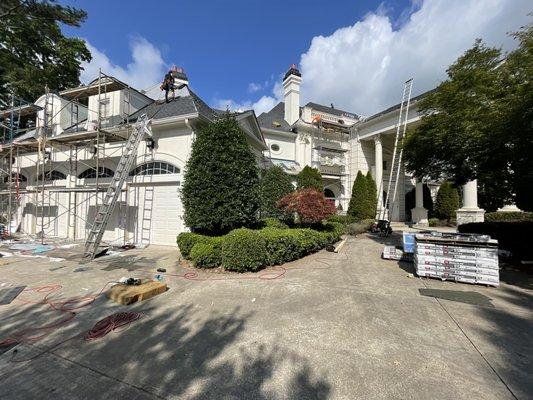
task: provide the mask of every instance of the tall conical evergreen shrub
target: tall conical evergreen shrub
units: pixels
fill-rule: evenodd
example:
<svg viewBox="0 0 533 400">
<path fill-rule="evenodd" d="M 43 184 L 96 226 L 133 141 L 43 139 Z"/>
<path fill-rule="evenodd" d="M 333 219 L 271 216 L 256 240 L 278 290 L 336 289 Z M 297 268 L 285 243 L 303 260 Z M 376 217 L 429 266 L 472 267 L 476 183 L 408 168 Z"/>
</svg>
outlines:
<svg viewBox="0 0 533 400">
<path fill-rule="evenodd" d="M 323 192 L 324 188 L 322 176 L 318 169 L 309 166 L 305 166 L 299 173 L 297 177 L 297 189 L 311 188 L 315 188 L 319 191 Z"/>
<path fill-rule="evenodd" d="M 287 217 L 287 214 L 276 206 L 276 203 L 285 196 L 295 190 L 290 176 L 279 166 L 274 166 L 262 171 L 261 178 L 261 207 L 260 209 L 262 217 L 270 217 L 283 218 Z"/>
<path fill-rule="evenodd" d="M 255 157 L 248 145 L 245 134 L 232 116 L 228 115 L 222 119 L 203 128 L 198 134 L 192 146 L 192 150 L 187 165 L 182 192 L 182 199 L 185 223 L 194 231 L 211 234 L 217 234 L 224 233 L 232 229 L 251 224 L 256 221 L 260 202 L 260 193 L 259 170 Z"/>
<path fill-rule="evenodd" d="M 367 199 L 368 205 L 366 219 L 374 219 L 376 216 L 376 211 L 378 202 L 377 195 L 377 187 L 375 182 L 369 170 L 366 175 L 367 193 Z"/>
<path fill-rule="evenodd" d="M 450 182 L 443 182 L 438 191 L 434 208 L 436 217 L 440 219 L 445 219 L 449 221 L 454 217 L 455 217 L 456 211 L 459 207 L 460 204 L 458 190 L 454 188 Z"/>
<path fill-rule="evenodd" d="M 367 193 L 367 181 L 365 177 L 360 170 L 358 172 L 356 178 L 353 184 L 351 197 L 348 209 L 347 214 L 352 217 L 357 221 L 365 219 L 367 212 L 364 211 L 368 208 L 367 201 L 368 198 Z"/>
</svg>

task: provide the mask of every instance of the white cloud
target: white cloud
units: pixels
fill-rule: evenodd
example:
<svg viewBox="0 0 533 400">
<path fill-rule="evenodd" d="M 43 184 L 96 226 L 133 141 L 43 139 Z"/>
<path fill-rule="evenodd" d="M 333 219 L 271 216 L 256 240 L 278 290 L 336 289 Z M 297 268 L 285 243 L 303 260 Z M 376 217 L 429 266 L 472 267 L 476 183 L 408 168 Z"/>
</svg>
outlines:
<svg viewBox="0 0 533 400">
<path fill-rule="evenodd" d="M 215 108 L 223 110 L 229 109 L 231 111 L 236 111 L 238 112 L 253 109 L 258 116 L 262 113 L 268 111 L 277 104 L 279 100 L 271 96 L 263 96 L 258 100 L 254 102 L 249 100 L 241 102 L 237 102 L 233 100 L 229 99 L 219 99 L 215 100 Z"/>
<path fill-rule="evenodd" d="M 259 91 L 264 87 L 259 83 L 255 83 L 253 82 L 248 85 L 248 92 L 250 93 L 254 93 Z"/>
<path fill-rule="evenodd" d="M 414 94 L 420 93 L 436 86 L 445 76 L 445 68 L 474 43 L 475 38 L 480 37 L 490 45 L 511 49 L 515 42 L 505 34 L 527 23 L 531 4 L 529 0 L 416 0 L 410 16 L 402 15 L 402 25 L 395 29 L 396 23 L 388 17 L 386 7 L 381 7 L 374 13 L 370 13 L 353 25 L 339 29 L 327 37 L 320 36 L 314 37 L 307 52 L 301 56 L 300 64 L 303 80 L 301 91 L 301 104 L 311 101 L 327 104 L 332 102 L 340 108 L 366 115 L 372 114 L 400 101 L 404 80 L 414 77 Z"/>
<path fill-rule="evenodd" d="M 159 83 L 162 79 L 165 73 L 166 65 L 159 50 L 153 44 L 141 37 L 133 37 L 130 43 L 132 61 L 124 67 L 114 63 L 104 52 L 99 50 L 86 41 L 87 45 L 93 57 L 90 63 L 82 63 L 83 69 L 80 79 L 83 83 L 87 83 L 98 77 L 99 67 L 106 74 L 112 76 L 129 84 L 138 89 L 146 89 Z"/>
</svg>

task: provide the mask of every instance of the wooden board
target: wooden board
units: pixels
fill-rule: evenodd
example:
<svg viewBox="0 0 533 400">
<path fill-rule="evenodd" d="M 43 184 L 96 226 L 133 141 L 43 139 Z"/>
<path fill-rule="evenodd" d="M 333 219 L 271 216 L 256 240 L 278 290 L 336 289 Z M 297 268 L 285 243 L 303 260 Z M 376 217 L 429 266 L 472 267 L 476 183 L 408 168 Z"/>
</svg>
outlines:
<svg viewBox="0 0 533 400">
<path fill-rule="evenodd" d="M 133 285 L 117 284 L 107 291 L 107 297 L 123 305 L 128 305 L 140 301 L 146 300 L 159 294 L 164 293 L 167 289 L 166 284 L 156 281 L 149 281 L 137 286 Z"/>
</svg>

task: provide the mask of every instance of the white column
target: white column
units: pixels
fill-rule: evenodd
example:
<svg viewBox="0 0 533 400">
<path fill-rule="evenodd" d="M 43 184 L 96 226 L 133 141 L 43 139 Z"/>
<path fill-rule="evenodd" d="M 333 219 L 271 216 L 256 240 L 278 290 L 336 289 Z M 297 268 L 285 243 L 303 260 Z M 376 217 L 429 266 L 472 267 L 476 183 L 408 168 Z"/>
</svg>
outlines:
<svg viewBox="0 0 533 400">
<path fill-rule="evenodd" d="M 478 208 L 477 193 L 477 179 L 472 181 L 468 182 L 463 186 L 463 208 L 471 208 L 475 209 Z"/>
<path fill-rule="evenodd" d="M 466 183 L 463 187 L 463 207 L 457 210 L 457 224 L 459 225 L 472 222 L 484 222 L 484 213 L 486 212 L 478 207 L 477 188 L 477 180 L 473 180 Z"/>
<path fill-rule="evenodd" d="M 423 206 L 423 183 L 417 179 L 416 183 L 415 194 L 415 207 L 411 211 L 412 219 L 415 224 L 421 226 L 429 226 L 428 217 L 428 212 Z"/>
<path fill-rule="evenodd" d="M 378 205 L 377 209 L 378 219 L 382 219 L 384 216 L 382 192 L 383 194 L 383 157 L 381 137 L 382 136 L 378 135 L 374 137 L 375 151 L 375 177 L 376 185 L 378 193 Z"/>
</svg>

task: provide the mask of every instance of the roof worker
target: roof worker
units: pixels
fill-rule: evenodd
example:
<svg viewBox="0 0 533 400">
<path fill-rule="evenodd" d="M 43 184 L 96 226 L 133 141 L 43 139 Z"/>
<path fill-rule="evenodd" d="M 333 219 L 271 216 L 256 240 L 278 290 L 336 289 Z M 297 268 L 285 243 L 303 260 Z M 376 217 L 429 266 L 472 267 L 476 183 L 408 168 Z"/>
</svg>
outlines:
<svg viewBox="0 0 533 400">
<path fill-rule="evenodd" d="M 169 104 L 169 100 L 168 97 L 169 91 L 172 91 L 172 99 L 176 98 L 175 97 L 175 89 L 174 82 L 175 84 L 174 73 L 172 69 L 168 71 L 168 72 L 165 76 L 163 82 L 160 89 L 165 91 L 165 102 Z"/>
</svg>

